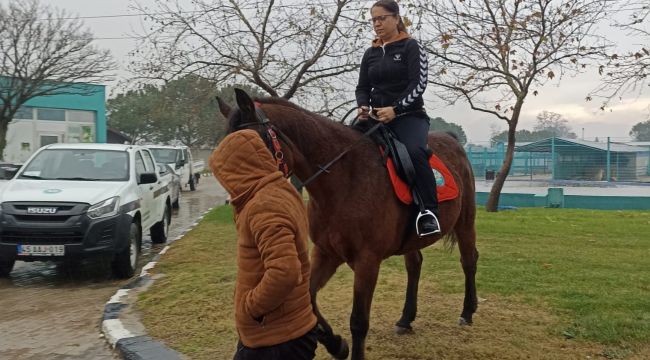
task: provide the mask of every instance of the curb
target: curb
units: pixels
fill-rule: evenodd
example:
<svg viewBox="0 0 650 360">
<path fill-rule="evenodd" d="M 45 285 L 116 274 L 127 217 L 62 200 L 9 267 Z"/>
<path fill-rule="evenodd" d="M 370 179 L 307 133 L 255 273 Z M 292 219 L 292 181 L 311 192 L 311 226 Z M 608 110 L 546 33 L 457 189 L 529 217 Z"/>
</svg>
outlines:
<svg viewBox="0 0 650 360">
<path fill-rule="evenodd" d="M 126 321 L 125 314 L 135 302 L 137 293 L 146 290 L 155 280 L 148 272 L 155 267 L 161 256 L 168 251 L 172 243 L 182 238 L 200 222 L 206 214 L 214 208 L 213 206 L 203 213 L 178 236 L 170 241 L 150 262 L 143 266 L 140 275 L 119 289 L 105 305 L 102 318 L 101 331 L 112 348 L 116 349 L 123 359 L 132 360 L 156 360 L 160 359 L 171 360 L 180 360 L 185 359 L 184 355 L 177 352 L 158 341 L 146 335 L 146 328 L 136 320 Z"/>
</svg>

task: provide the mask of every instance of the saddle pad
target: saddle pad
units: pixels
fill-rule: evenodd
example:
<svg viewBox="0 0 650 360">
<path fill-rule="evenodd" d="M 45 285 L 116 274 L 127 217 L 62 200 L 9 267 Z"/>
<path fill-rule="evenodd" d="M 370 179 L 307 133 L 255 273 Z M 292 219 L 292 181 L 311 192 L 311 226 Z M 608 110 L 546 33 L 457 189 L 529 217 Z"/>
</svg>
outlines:
<svg viewBox="0 0 650 360">
<path fill-rule="evenodd" d="M 434 154 L 429 158 L 429 163 L 435 176 L 437 188 L 437 193 L 438 201 L 441 202 L 455 199 L 459 195 L 458 187 L 453 176 L 445 164 Z M 388 157 L 387 164 L 388 172 L 396 194 L 400 201 L 407 205 L 412 203 L 413 201 L 412 195 L 410 189 L 397 174 L 392 159 Z"/>
</svg>

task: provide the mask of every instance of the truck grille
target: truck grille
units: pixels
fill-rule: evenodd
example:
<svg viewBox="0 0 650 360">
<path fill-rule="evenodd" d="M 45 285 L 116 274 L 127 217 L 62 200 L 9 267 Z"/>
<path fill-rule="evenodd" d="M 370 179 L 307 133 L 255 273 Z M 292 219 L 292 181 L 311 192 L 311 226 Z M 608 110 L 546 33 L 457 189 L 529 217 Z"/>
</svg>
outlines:
<svg viewBox="0 0 650 360">
<path fill-rule="evenodd" d="M 68 220 L 72 215 L 14 215 L 15 219 L 22 222 L 26 221 L 43 222 L 64 222 Z"/>
<path fill-rule="evenodd" d="M 71 210 L 76 206 L 72 204 L 66 205 L 65 205 L 58 203 L 36 203 L 32 204 L 22 203 L 12 203 L 13 207 L 15 210 L 24 211 L 26 212 L 28 207 L 40 206 L 44 206 L 49 207 L 53 206 L 57 207 L 57 211 L 61 212 L 62 211 L 69 211 Z"/>
<path fill-rule="evenodd" d="M 44 231 L 34 231 L 28 230 L 26 231 L 7 231 L 2 233 L 1 238 L 4 243 L 15 244 L 75 244 L 83 242 L 83 235 L 81 232 L 73 231 L 62 232 Z"/>
<path fill-rule="evenodd" d="M 80 216 L 84 214 L 89 206 L 88 204 L 82 203 L 58 202 L 7 202 L 1 204 L 3 214 L 8 220 L 12 219 L 19 224 L 16 226 L 27 227 L 37 223 L 46 224 L 51 227 L 57 224 L 64 224 L 69 221 L 77 221 L 71 218 Z M 56 212 L 52 214 L 48 213 L 28 213 L 28 208 L 55 208 Z"/>
</svg>

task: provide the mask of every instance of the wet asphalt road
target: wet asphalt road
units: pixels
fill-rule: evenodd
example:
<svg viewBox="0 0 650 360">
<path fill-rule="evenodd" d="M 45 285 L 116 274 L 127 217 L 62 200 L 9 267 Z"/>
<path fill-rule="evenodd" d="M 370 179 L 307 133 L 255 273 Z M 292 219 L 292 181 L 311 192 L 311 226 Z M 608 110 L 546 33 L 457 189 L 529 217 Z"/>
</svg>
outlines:
<svg viewBox="0 0 650 360">
<path fill-rule="evenodd" d="M 101 321 L 104 305 L 119 288 L 129 281 L 110 278 L 109 265 L 90 261 L 83 262 L 74 272 L 60 265 L 37 262 L 28 263 L 17 261 L 9 279 L 0 279 L 0 359 L 32 359 L 36 360 L 91 359 L 106 360 L 119 358 L 107 344 L 100 331 Z M 213 177 L 203 177 L 196 191 L 183 191 L 179 209 L 174 211 L 171 224 L 169 238 L 175 238 L 200 215 L 208 209 L 224 203 L 226 194 Z M 159 244 L 152 246 L 148 234 L 144 237 L 140 267 L 150 261 L 152 257 L 161 250 L 164 244 Z"/>
</svg>

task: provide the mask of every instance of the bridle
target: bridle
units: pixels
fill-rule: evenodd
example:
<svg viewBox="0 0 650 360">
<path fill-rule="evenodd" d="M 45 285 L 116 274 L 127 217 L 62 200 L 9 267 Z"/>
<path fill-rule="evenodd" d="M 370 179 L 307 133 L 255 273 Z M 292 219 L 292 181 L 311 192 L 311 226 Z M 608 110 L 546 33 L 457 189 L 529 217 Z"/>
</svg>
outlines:
<svg viewBox="0 0 650 360">
<path fill-rule="evenodd" d="M 260 108 L 260 104 L 256 102 L 255 104 L 256 118 L 257 121 L 253 122 L 248 122 L 240 124 L 236 127 L 239 130 L 254 126 L 263 126 L 266 137 L 265 141 L 275 160 L 279 170 L 282 171 L 284 177 L 288 178 L 292 175 L 292 171 L 289 168 L 285 160 L 281 145 L 278 139 L 277 133 L 281 133 L 280 130 L 271 125 L 268 118 Z"/>
<path fill-rule="evenodd" d="M 254 126 L 262 126 L 267 137 L 267 146 L 273 155 L 279 170 L 283 173 L 284 177 L 287 178 L 291 176 L 292 172 L 285 160 L 281 145 L 278 139 L 278 133 L 288 144 L 288 138 L 281 131 L 271 124 L 267 116 L 260 107 L 261 103 L 255 102 L 256 121 L 243 123 L 236 126 L 237 131 Z M 365 138 L 369 136 L 382 125 L 381 121 L 376 123 L 368 130 L 363 133 L 362 137 L 350 145 L 340 153 L 331 161 L 324 165 L 318 165 L 318 170 L 306 180 L 300 184 L 302 188 L 311 182 L 320 175 L 324 173 L 329 173 L 329 168 L 357 145 Z M 348 116 L 353 111 L 349 111 L 344 118 Z"/>
</svg>

